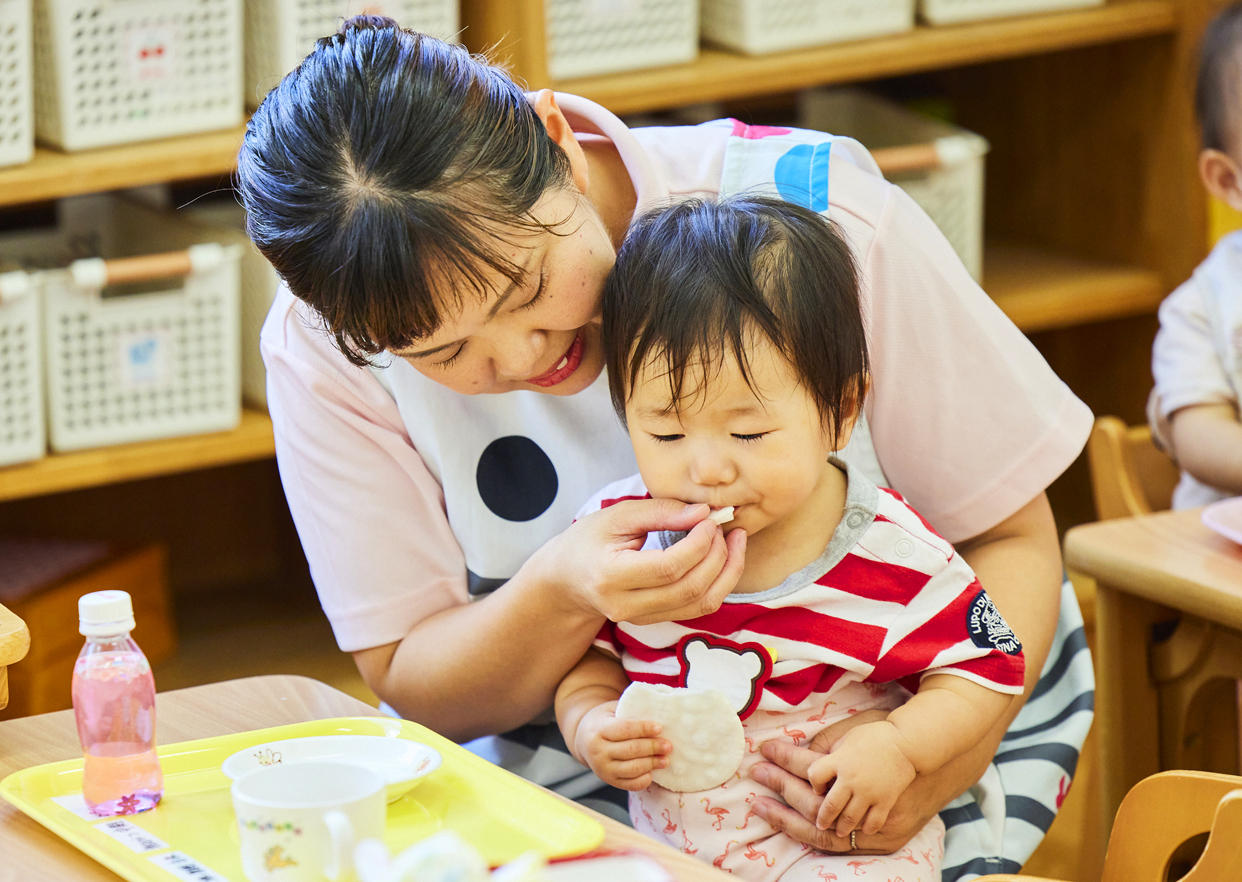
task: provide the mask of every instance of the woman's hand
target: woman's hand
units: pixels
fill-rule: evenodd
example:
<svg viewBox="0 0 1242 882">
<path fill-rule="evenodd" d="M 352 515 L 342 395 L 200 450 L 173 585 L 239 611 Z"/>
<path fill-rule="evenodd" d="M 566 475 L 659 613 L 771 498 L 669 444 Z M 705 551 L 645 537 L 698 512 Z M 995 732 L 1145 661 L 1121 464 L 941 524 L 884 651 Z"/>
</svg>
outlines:
<svg viewBox="0 0 1242 882">
<path fill-rule="evenodd" d="M 764 743 L 761 750 L 768 762 L 754 764 L 749 773 L 753 779 L 779 794 L 784 802 L 765 797 L 756 799 L 753 810 L 775 829 L 819 850 L 831 853 L 892 853 L 904 847 L 957 793 L 944 793 L 946 782 L 942 774 L 917 777 L 896 801 L 878 833 L 856 831 L 857 848 L 851 849 L 849 835 L 841 836 L 833 829 L 820 831 L 815 822 L 825 797 L 816 793 L 809 781 L 811 767 L 854 727 L 885 720 L 888 714 L 881 711 L 867 711 L 847 718 L 822 731 L 803 749 L 775 739 Z"/>
<path fill-rule="evenodd" d="M 725 536 L 715 523 L 707 519 L 711 509 L 706 504 L 690 505 L 667 499 L 626 500 L 582 518 L 531 556 L 524 568 L 534 568 L 537 577 L 562 587 L 562 596 L 578 611 L 600 614 L 612 621 L 639 624 L 694 618 L 714 612 L 735 586 L 743 570 L 746 535 L 737 528 Z M 690 531 L 686 537 L 667 550 L 641 550 L 649 531 Z"/>
</svg>

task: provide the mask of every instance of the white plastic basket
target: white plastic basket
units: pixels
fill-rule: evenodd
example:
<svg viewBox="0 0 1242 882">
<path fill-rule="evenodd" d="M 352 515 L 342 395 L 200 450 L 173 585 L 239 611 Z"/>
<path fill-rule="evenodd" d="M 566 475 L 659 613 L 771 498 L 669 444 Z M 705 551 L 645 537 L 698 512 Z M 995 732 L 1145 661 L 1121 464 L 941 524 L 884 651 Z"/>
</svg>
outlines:
<svg viewBox="0 0 1242 882">
<path fill-rule="evenodd" d="M 965 129 L 913 112 L 868 93 L 852 89 L 825 89 L 803 92 L 799 99 L 799 124 L 805 127 L 857 139 L 870 150 L 887 179 L 901 187 L 918 203 L 942 231 L 976 281 L 982 277 L 984 160 L 989 147 L 986 139 Z"/>
<path fill-rule="evenodd" d="M 30 0 L 0 0 L 0 166 L 24 163 L 33 156 L 34 133 L 32 114 L 32 90 L 31 61 L 32 49 Z"/>
<path fill-rule="evenodd" d="M 702 33 L 705 40 L 751 54 L 759 54 L 897 33 L 913 29 L 915 21 L 915 0 L 702 0 Z"/>
<path fill-rule="evenodd" d="M 690 62 L 698 56 L 699 0 L 545 0 L 548 71 L 554 80 Z"/>
<path fill-rule="evenodd" d="M 24 271 L 0 273 L 0 466 L 37 459 L 44 455 L 46 449 L 42 373 L 42 346 L 38 292 Z"/>
<path fill-rule="evenodd" d="M 266 374 L 259 347 L 260 332 L 281 282 L 279 275 L 268 261 L 254 246 L 244 231 L 246 217 L 244 208 L 233 201 L 200 202 L 177 212 L 201 224 L 205 238 L 224 244 L 235 244 L 242 248 L 241 269 L 240 343 L 241 347 L 241 386 L 243 401 L 254 406 L 266 408 Z"/>
<path fill-rule="evenodd" d="M 982 19 L 1079 8 L 1103 5 L 1106 0 L 920 0 L 920 16 L 928 23 L 937 25 L 950 24 Z"/>
<path fill-rule="evenodd" d="M 246 100 L 248 106 L 255 107 L 275 84 L 310 53 L 318 39 L 335 33 L 345 17 L 365 12 L 388 16 L 404 27 L 446 40 L 454 39 L 459 29 L 459 12 L 456 0 L 245 0 L 246 44 L 245 48 Z"/>
<path fill-rule="evenodd" d="M 37 137 L 69 151 L 231 127 L 243 120 L 241 0 L 34 0 L 35 120 Z"/>
<path fill-rule="evenodd" d="M 234 428 L 240 420 L 238 333 L 239 248 L 203 242 L 201 229 L 170 214 L 103 195 L 63 201 L 57 229 L 0 235 L 0 260 L 56 268 L 27 270 L 42 295 L 48 429 L 52 450 L 60 451 Z M 99 256 L 73 260 L 82 253 Z"/>
</svg>

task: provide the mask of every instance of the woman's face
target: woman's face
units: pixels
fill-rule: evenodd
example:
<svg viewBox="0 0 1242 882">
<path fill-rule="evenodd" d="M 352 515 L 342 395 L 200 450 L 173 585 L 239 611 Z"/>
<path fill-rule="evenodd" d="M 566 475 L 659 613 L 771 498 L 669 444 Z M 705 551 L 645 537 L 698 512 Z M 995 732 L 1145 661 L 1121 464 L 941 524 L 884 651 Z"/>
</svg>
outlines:
<svg viewBox="0 0 1242 882">
<path fill-rule="evenodd" d="M 424 375 L 461 394 L 499 393 L 522 390 L 571 396 L 591 385 L 600 375 L 604 362 L 600 336 L 600 299 L 604 281 L 615 260 L 615 251 L 601 219 L 588 201 L 573 190 L 557 190 L 545 194 L 532 212 L 540 223 L 555 224 L 552 232 L 506 236 L 506 257 L 524 270 L 524 278 L 516 285 L 499 273 L 490 273 L 487 295 L 479 301 L 466 289 L 460 306 L 449 305 L 445 320 L 435 333 L 395 353 Z"/>
</svg>

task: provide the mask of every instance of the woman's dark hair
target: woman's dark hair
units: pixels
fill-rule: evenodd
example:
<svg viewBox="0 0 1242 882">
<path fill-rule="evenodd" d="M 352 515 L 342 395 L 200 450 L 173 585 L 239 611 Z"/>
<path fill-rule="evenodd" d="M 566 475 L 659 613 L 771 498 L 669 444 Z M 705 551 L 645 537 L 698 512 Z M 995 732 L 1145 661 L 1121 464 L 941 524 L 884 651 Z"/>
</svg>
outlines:
<svg viewBox="0 0 1242 882">
<path fill-rule="evenodd" d="M 816 404 L 831 439 L 836 440 L 845 421 L 855 415 L 867 391 L 869 362 L 856 267 L 850 250 L 831 221 L 808 209 L 772 198 L 736 197 L 714 202 L 694 199 L 641 217 L 632 227 L 604 288 L 602 337 L 613 405 L 624 422 L 625 405 L 644 366 L 649 362 L 664 365 L 674 412 L 703 392 L 703 387 L 731 355 L 753 390 L 746 349 L 757 335 L 770 341 L 787 359 Z M 686 374 L 692 366 L 699 379 L 687 387 Z"/>
<path fill-rule="evenodd" d="M 505 73 L 462 48 L 397 26 L 391 19 L 361 15 L 346 21 L 337 35 L 320 39 L 311 54 L 270 92 L 250 120 L 238 159 L 237 178 L 252 238 L 297 296 L 315 308 L 347 357 L 360 366 L 380 351 L 405 347 L 439 328 L 443 308 L 461 304 L 464 284 L 484 296 L 488 269 L 520 282 L 522 269 L 505 255 L 503 235 L 549 229 L 530 215 L 545 190 L 572 185 L 568 157 L 551 138 L 521 89 Z"/>
<path fill-rule="evenodd" d="M 1228 153 L 1238 145 L 1237 140 L 1239 80 L 1242 76 L 1242 3 L 1234 3 L 1218 14 L 1207 26 L 1200 45 L 1200 60 L 1195 93 L 1195 109 L 1202 133 L 1202 147 Z"/>
</svg>

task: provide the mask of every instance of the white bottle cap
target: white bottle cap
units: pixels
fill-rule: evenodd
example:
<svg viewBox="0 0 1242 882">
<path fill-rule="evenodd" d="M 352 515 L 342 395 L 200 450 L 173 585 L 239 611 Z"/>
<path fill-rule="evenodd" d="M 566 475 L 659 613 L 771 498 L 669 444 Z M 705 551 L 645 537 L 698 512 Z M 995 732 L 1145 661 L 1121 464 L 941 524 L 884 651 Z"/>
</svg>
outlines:
<svg viewBox="0 0 1242 882">
<path fill-rule="evenodd" d="M 106 590 L 83 595 L 79 600 L 80 633 L 85 636 L 111 636 L 129 632 L 135 628 L 131 597 L 127 592 L 118 590 Z"/>
</svg>

